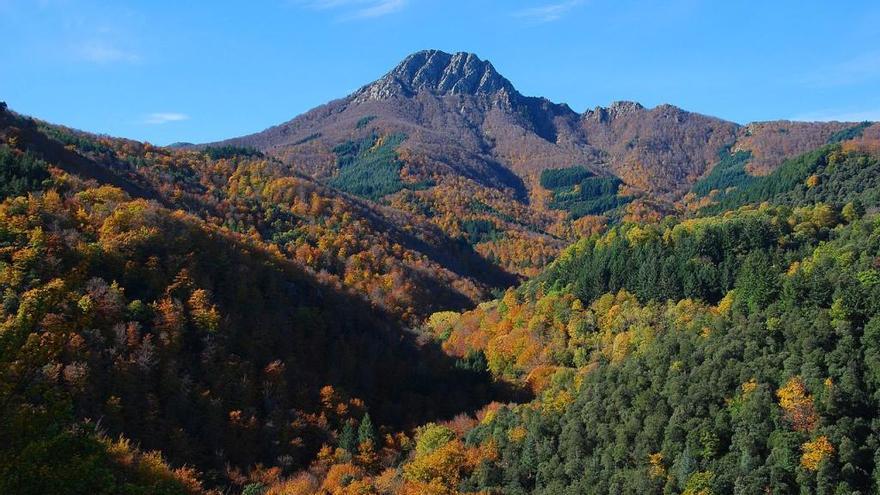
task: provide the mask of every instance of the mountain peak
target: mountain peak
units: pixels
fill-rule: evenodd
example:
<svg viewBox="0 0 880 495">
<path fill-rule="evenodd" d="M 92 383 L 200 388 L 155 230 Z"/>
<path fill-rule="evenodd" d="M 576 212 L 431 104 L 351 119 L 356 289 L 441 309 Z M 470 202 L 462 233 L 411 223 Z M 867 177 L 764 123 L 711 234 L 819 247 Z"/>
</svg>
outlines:
<svg viewBox="0 0 880 495">
<path fill-rule="evenodd" d="M 600 122 L 606 122 L 621 117 L 636 114 L 645 110 L 644 106 L 637 102 L 636 101 L 615 101 L 608 107 L 597 106 L 595 109 L 586 111 L 583 117 L 596 119 Z"/>
<path fill-rule="evenodd" d="M 510 82 L 498 73 L 490 62 L 481 59 L 473 53 L 459 52 L 452 54 L 437 50 L 425 50 L 411 54 L 387 74 L 377 81 L 363 88 L 356 93 L 357 99 L 384 99 L 395 96 L 409 97 L 423 91 L 442 96 L 457 94 L 477 96 L 489 96 L 501 93 L 514 94 L 515 90 Z"/>
<path fill-rule="evenodd" d="M 609 110 L 618 112 L 629 113 L 637 112 L 645 109 L 645 107 L 638 102 L 625 100 L 618 100 L 620 101 L 615 101 L 610 105 Z"/>
</svg>

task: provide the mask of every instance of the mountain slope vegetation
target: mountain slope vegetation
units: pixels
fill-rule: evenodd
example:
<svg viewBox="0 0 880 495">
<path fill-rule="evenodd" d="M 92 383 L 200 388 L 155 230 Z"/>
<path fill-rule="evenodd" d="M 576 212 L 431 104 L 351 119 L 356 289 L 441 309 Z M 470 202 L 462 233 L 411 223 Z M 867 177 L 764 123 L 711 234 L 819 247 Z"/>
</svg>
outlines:
<svg viewBox="0 0 880 495">
<path fill-rule="evenodd" d="M 469 312 L 439 312 L 426 321 L 425 331 L 441 341 L 445 351 L 494 376 L 529 384 L 538 399 L 522 405 L 493 405 L 468 417 L 418 430 L 415 451 L 394 471 L 372 471 L 357 463 L 313 464 L 308 477 L 297 478 L 303 485 L 319 491 L 341 466 L 351 466 L 356 479 L 351 485 L 380 492 L 425 493 L 805 493 L 868 493 L 876 489 L 877 391 L 876 368 L 880 244 L 877 215 L 868 214 L 844 186 L 823 197 L 828 203 L 791 202 L 746 206 L 714 216 L 645 224 L 624 224 L 573 244 L 540 276 Z M 841 153 L 838 163 L 874 163 L 879 156 L 875 140 L 821 148 L 820 153 Z M 431 444 L 420 453 L 419 443 Z"/>
<path fill-rule="evenodd" d="M 271 245 L 321 278 L 343 286 L 355 288 L 373 303 L 407 321 L 414 321 L 434 310 L 467 306 L 485 296 L 493 287 L 504 287 L 516 281 L 515 275 L 494 264 L 461 238 L 452 237 L 428 221 L 421 221 L 409 212 L 388 208 L 339 193 L 291 171 L 276 161 L 250 149 L 231 147 L 206 148 L 205 152 L 174 150 L 137 142 L 101 137 L 39 122 L 4 111 L 0 116 L 8 123 L 0 130 L 30 157 L 62 167 L 65 171 L 122 188 L 133 197 L 160 201 L 165 207 L 187 211 L 222 229 L 247 235 Z"/>
<path fill-rule="evenodd" d="M 635 227 L 571 248 L 556 271 L 472 315 L 464 314 L 448 330 L 445 345 L 458 352 L 483 348 L 492 372 L 528 375 L 543 390 L 536 404 L 503 409 L 464 436 L 465 445 L 495 445 L 499 456 L 462 485 L 511 493 L 594 493 L 643 491 L 650 493 L 777 493 L 870 492 L 875 488 L 876 395 L 875 366 L 877 314 L 877 218 L 838 220 L 824 207 L 792 209 L 772 208 L 742 210 L 731 216 L 677 224 L 648 237 Z M 716 277 L 709 271 L 679 279 L 693 264 L 692 254 L 722 252 L 733 260 L 719 262 Z M 613 259 L 634 259 L 639 276 L 659 276 L 656 285 L 643 286 Z M 598 259 L 609 260 L 597 286 L 590 276 Z M 666 246 L 668 255 L 641 259 L 638 251 L 657 251 L 655 245 Z M 651 293 L 668 276 L 669 293 Z"/>
<path fill-rule="evenodd" d="M 0 288 L 4 294 L 0 330 L 3 433 L 3 492 L 36 493 L 54 478 L 70 490 L 115 493 L 135 466 L 107 467 L 108 459 L 135 456 L 109 439 L 123 435 L 149 451 L 160 451 L 172 464 L 196 466 L 211 484 L 261 464 L 288 471 L 302 465 L 349 419 L 370 412 L 381 424 L 402 426 L 472 408 L 490 399 L 496 388 L 482 374 L 454 367 L 454 362 L 428 344 L 420 344 L 389 315 L 385 315 L 362 298 L 321 281 L 266 243 L 220 229 L 180 211 L 171 211 L 145 199 L 133 199 L 113 186 L 90 187 L 76 178 L 55 170 L 46 189 L 6 200 L 0 207 Z M 54 447 L 70 449 L 82 457 L 83 474 L 65 471 L 40 482 L 41 472 L 52 469 Z M 165 468 L 170 486 L 194 480 L 189 471 L 178 477 L 154 455 L 156 474 Z M 6 150 L 26 164 L 32 160 L 24 152 Z M 99 423 L 100 434 L 87 434 Z M 67 482 L 82 475 L 82 484 Z"/>
<path fill-rule="evenodd" d="M 472 54 L 431 51 L 413 53 L 383 77 L 351 94 L 263 132 L 216 143 L 164 147 L 69 129 L 0 109 L 0 493 L 246 494 L 253 495 L 608 493 L 875 493 L 878 489 L 880 366 L 880 126 L 870 123 L 765 122 L 741 125 L 663 105 L 649 109 L 630 101 L 577 113 L 565 105 L 523 95 L 489 63 Z"/>
</svg>

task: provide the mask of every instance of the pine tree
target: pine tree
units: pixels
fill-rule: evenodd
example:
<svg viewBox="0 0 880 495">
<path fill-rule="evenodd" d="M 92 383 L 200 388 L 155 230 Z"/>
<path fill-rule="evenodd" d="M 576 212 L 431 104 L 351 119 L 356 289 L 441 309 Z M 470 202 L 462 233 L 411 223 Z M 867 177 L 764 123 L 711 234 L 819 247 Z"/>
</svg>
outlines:
<svg viewBox="0 0 880 495">
<path fill-rule="evenodd" d="M 357 451 L 357 433 L 355 429 L 353 421 L 346 421 L 339 436 L 339 447 L 354 455 Z"/>
<path fill-rule="evenodd" d="M 368 412 L 366 413 L 363 418 L 359 426 L 357 434 L 357 440 L 359 446 L 369 441 L 374 445 L 376 444 L 376 433 Z"/>
</svg>

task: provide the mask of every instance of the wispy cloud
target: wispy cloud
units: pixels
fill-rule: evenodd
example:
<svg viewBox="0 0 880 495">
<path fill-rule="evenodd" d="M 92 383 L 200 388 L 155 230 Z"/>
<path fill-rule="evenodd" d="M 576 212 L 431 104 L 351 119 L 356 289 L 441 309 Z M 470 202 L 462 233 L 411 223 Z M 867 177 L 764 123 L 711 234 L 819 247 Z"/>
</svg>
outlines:
<svg viewBox="0 0 880 495">
<path fill-rule="evenodd" d="M 827 65 L 814 72 L 807 74 L 802 78 L 802 82 L 808 85 L 818 87 L 847 86 L 880 80 L 880 52 L 868 52 L 841 63 Z"/>
<path fill-rule="evenodd" d="M 830 121 L 849 122 L 880 121 L 880 108 L 861 110 L 843 109 L 829 109 L 805 113 L 794 116 L 790 120 L 801 121 Z"/>
<path fill-rule="evenodd" d="M 576 7 L 582 4 L 584 0 L 571 0 L 562 2 L 527 8 L 514 12 L 513 16 L 530 20 L 541 23 L 556 21 L 560 19 L 567 13 Z"/>
<path fill-rule="evenodd" d="M 142 122 L 146 124 L 159 125 L 171 122 L 175 122 L 187 120 L 191 117 L 183 113 L 169 112 L 158 112 L 156 113 L 151 113 L 144 118 Z"/>
<path fill-rule="evenodd" d="M 120 48 L 110 43 L 103 41 L 92 40 L 75 45 L 73 51 L 77 59 L 88 62 L 100 64 L 122 63 L 133 63 L 140 61 L 140 56 L 135 53 Z"/>
<path fill-rule="evenodd" d="M 317 10 L 332 10 L 341 13 L 341 19 L 345 20 L 375 18 L 384 16 L 398 12 L 404 9 L 408 4 L 410 0 L 301 0 L 297 3 L 303 4 L 310 8 Z"/>
</svg>

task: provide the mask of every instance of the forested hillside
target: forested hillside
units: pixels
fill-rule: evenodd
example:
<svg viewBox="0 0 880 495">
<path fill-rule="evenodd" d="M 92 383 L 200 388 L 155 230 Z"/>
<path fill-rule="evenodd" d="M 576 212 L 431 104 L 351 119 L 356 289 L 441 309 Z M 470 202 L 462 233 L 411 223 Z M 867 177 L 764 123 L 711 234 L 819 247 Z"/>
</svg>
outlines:
<svg viewBox="0 0 880 495">
<path fill-rule="evenodd" d="M 113 186 L 92 186 L 18 150 L 2 145 L 5 169 L 19 179 L 0 209 L 0 289 L 3 295 L 0 323 L 0 429 L 0 493 L 58 493 L 59 486 L 71 493 L 143 493 L 196 491 L 199 479 L 215 486 L 260 466 L 284 472 L 303 466 L 350 419 L 370 414 L 382 425 L 405 427 L 481 405 L 499 392 L 485 374 L 461 368 L 430 344 L 420 344 L 396 320 L 351 291 L 341 289 L 286 258 L 274 245 L 217 227 L 181 211 L 171 211 L 154 202 L 133 198 Z M 162 456 L 176 466 L 190 466 L 173 471 L 163 463 Z M 149 453 L 133 450 L 128 439 Z"/>
<path fill-rule="evenodd" d="M 880 274 L 880 223 L 841 187 L 838 195 L 826 195 L 827 203 L 745 207 L 719 215 L 687 220 L 668 219 L 658 224 L 626 224 L 584 239 L 567 249 L 542 275 L 469 313 L 438 312 L 429 319 L 424 330 L 439 340 L 448 353 L 499 378 L 527 383 L 537 394 L 537 400 L 521 405 L 495 405 L 448 423 L 429 425 L 417 431 L 412 453 L 401 465 L 385 464 L 383 470 L 337 451 L 334 464 L 326 460 L 313 464 L 309 472 L 274 486 L 275 493 L 309 493 L 345 485 L 370 492 L 431 493 L 870 493 L 877 489 L 877 371 Z M 873 163 L 878 155 L 868 142 L 837 149 L 843 162 Z M 343 471 L 354 481 L 339 481 Z"/>
<path fill-rule="evenodd" d="M 665 105 L 650 109 L 628 101 L 578 114 L 565 105 L 522 95 L 488 63 L 471 54 L 415 53 L 382 78 L 343 98 L 258 134 L 207 145 L 162 146 L 82 132 L 17 114 L 0 105 L 0 494 L 234 494 L 251 495 L 616 493 L 711 494 L 738 493 L 876 493 L 880 486 L 880 130 L 877 124 L 764 122 L 744 126 Z"/>
<path fill-rule="evenodd" d="M 574 246 L 546 277 L 480 310 L 483 316 L 466 314 L 434 329 L 447 335 L 444 345 L 458 352 L 484 349 L 492 372 L 534 377 L 543 369 L 541 399 L 532 405 L 504 409 L 463 437 L 467 444 L 495 444 L 499 458 L 467 481 L 473 487 L 495 487 L 507 493 L 662 493 L 747 493 L 772 492 L 867 493 L 876 489 L 877 393 L 876 369 L 877 337 L 878 224 L 875 217 L 842 216 L 827 206 L 795 209 L 769 208 L 742 210 L 730 216 L 683 223 L 650 232 L 634 227 Z M 669 292 L 653 292 L 658 285 Z"/>
<path fill-rule="evenodd" d="M 868 493 L 876 489 L 877 394 L 878 312 L 878 225 L 876 217 L 841 216 L 827 205 L 789 210 L 782 208 L 745 209 L 725 218 L 714 217 L 645 231 L 635 225 L 573 246 L 546 276 L 470 313 L 436 315 L 428 325 L 448 351 L 485 366 L 494 374 L 528 381 L 540 395 L 534 403 L 487 410 L 475 419 L 453 422 L 433 454 L 416 453 L 402 469 L 402 485 L 441 483 L 448 490 L 508 493 Z M 470 459 L 471 451 L 484 453 L 473 463 L 456 464 L 455 459 Z M 669 289 L 669 296 L 652 292 L 658 284 Z M 369 482 L 381 488 L 381 477 Z M 694 261 L 705 265 L 694 271 Z"/>
<path fill-rule="evenodd" d="M 25 152 L 21 167 L 27 168 L 30 158 L 51 162 L 68 172 L 122 188 L 135 198 L 155 199 L 168 208 L 184 210 L 221 229 L 261 241 L 329 283 L 357 290 L 380 308 L 412 323 L 433 311 L 453 307 L 462 308 L 486 296 L 493 287 L 504 287 L 516 281 L 515 275 L 476 251 L 456 224 L 457 234 L 451 236 L 434 224 L 405 211 L 388 208 L 349 196 L 291 172 L 287 167 L 255 150 L 231 147 L 211 148 L 204 151 L 181 151 L 125 140 L 97 136 L 32 120 L 7 111 L 0 113 L 0 135 L 10 141 L 0 160 L 14 149 Z M 23 190 L 40 177 L 24 172 L 18 180 L 8 182 L 11 191 Z M 560 241 L 549 238 L 547 253 L 533 262 L 539 267 L 559 249 Z"/>
</svg>

